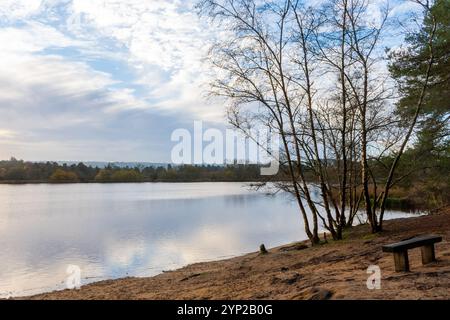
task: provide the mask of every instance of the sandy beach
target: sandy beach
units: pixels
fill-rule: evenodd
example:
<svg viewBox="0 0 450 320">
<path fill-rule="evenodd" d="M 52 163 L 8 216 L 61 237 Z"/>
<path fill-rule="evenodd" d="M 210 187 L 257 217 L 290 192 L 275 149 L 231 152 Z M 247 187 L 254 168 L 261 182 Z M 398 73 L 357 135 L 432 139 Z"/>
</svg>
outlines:
<svg viewBox="0 0 450 320">
<path fill-rule="evenodd" d="M 319 246 L 310 247 L 307 241 L 270 249 L 264 255 L 257 252 L 226 260 L 193 264 L 177 270 L 165 272 L 157 276 L 146 278 L 128 278 L 98 282 L 84 286 L 78 290 L 67 290 L 41 294 L 20 299 L 185 299 L 390 299 L 450 299 L 450 208 L 446 208 L 427 216 L 386 221 L 385 232 L 376 235 L 368 234 L 368 226 L 364 225 L 353 228 L 346 232 L 345 240 L 336 242 L 332 241 Z M 393 256 L 382 251 L 380 246 L 421 234 L 434 234 L 443 236 L 443 242 L 436 244 L 436 254 L 437 262 L 422 266 L 420 248 L 409 250 L 411 273 L 394 273 Z M 367 268 L 373 264 L 381 268 L 381 290 L 369 290 L 366 284 L 368 277 Z"/>
</svg>

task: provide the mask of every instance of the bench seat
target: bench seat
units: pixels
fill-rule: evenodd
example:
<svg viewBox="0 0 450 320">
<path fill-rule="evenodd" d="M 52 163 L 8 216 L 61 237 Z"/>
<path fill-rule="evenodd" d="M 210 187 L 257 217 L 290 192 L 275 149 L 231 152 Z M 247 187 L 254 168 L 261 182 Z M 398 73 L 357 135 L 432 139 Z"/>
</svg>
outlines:
<svg viewBox="0 0 450 320">
<path fill-rule="evenodd" d="M 434 235 L 422 235 L 424 236 L 419 236 L 396 243 L 382 246 L 382 252 L 388 252 L 393 253 L 394 257 L 395 269 L 396 272 L 404 271 L 405 272 L 409 271 L 409 267 L 408 250 L 414 248 L 421 247 L 422 259 L 422 264 L 427 264 L 431 262 L 436 261 L 435 257 L 435 253 L 434 244 L 442 241 L 442 237 Z"/>
<path fill-rule="evenodd" d="M 442 241 L 442 237 L 440 236 L 431 235 L 428 235 L 424 236 L 420 236 L 416 237 L 396 243 L 383 246 L 382 248 L 383 252 L 398 252 L 410 249 L 440 242 Z"/>
</svg>

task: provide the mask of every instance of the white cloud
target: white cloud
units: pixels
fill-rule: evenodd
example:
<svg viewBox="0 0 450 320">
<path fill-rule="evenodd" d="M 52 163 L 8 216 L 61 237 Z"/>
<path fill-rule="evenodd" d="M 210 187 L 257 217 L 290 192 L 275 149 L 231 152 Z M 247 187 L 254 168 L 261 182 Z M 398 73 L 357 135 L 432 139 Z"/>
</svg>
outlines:
<svg viewBox="0 0 450 320">
<path fill-rule="evenodd" d="M 39 12 L 40 7 L 42 3 L 42 0 L 2 0 L 0 3 L 0 18 L 8 20 L 23 19 L 28 17 Z"/>
<path fill-rule="evenodd" d="M 155 102 L 152 107 L 167 111 L 181 111 L 189 113 L 195 117 L 206 120 L 221 120 L 224 112 L 222 108 L 209 106 L 204 100 L 203 96 L 205 89 L 202 85 L 208 81 L 202 71 L 202 60 L 206 54 L 209 42 L 214 33 L 200 21 L 193 9 L 191 1 L 165 0 L 156 0 L 145 2 L 134 0 L 125 2 L 118 0 L 101 0 L 90 1 L 74 0 L 71 8 L 73 16 L 79 17 L 78 21 L 84 21 L 83 29 L 94 28 L 97 39 L 101 37 L 113 39 L 127 50 L 129 66 L 134 69 L 138 77 L 135 83 L 144 84 L 148 89 L 148 98 Z M 73 25 L 73 33 L 80 33 L 80 26 Z"/>
<path fill-rule="evenodd" d="M 0 139 L 8 139 L 12 138 L 16 136 L 16 132 L 12 131 L 13 130 L 4 129 L 0 129 Z"/>
<path fill-rule="evenodd" d="M 406 14 L 410 14 L 419 13 L 421 12 L 422 8 L 419 4 L 413 1 L 400 1 L 400 2 L 393 6 L 391 13 L 392 16 L 398 16 Z"/>
<path fill-rule="evenodd" d="M 191 2 L 159 0 L 146 1 L 98 0 L 89 1 L 79 0 L 55 0 L 25 1 L 1 1 L 0 15 L 9 17 L 5 27 L 0 28 L 0 69 L 0 100 L 4 113 L 3 121 L 5 129 L 20 133 L 21 137 L 33 135 L 40 130 L 61 130 L 73 126 L 103 126 L 113 114 L 131 110 L 157 110 L 161 113 L 182 113 L 184 120 L 188 114 L 193 118 L 206 120 L 222 118 L 223 109 L 205 104 L 202 85 L 207 81 L 201 71 L 201 60 L 205 52 L 208 33 L 193 11 Z M 110 62 L 111 69 L 115 61 L 120 62 L 121 68 L 128 68 L 134 79 L 122 79 L 114 74 L 123 70 L 102 69 L 98 71 L 89 62 L 94 59 Z M 55 49 L 73 49 L 80 54 L 67 57 L 63 51 L 55 51 Z M 141 86 L 140 92 L 136 92 L 135 86 Z M 20 27 L 14 23 L 21 20 Z"/>
<path fill-rule="evenodd" d="M 50 48 L 84 47 L 85 43 L 70 38 L 52 27 L 35 22 L 30 22 L 20 28 L 9 27 L 0 29 L 0 106 L 2 113 L 0 120 L 0 139 L 7 152 L 20 151 L 25 144 L 27 149 L 32 149 L 31 142 L 46 145 L 48 140 L 36 141 L 43 130 L 52 132 L 55 137 L 62 131 L 72 127 L 87 129 L 104 127 L 119 110 L 146 109 L 151 108 L 145 100 L 136 97 L 132 89 L 115 86 L 122 83 L 114 79 L 109 73 L 97 71 L 83 61 L 74 61 L 69 58 L 54 54 L 44 54 L 43 50 Z M 54 148 L 67 149 L 54 143 Z M 10 144 L 13 139 L 17 146 Z M 10 157 L 6 153 L 3 157 Z"/>
<path fill-rule="evenodd" d="M 36 142 L 42 130 L 50 130 L 65 137 L 67 128 L 77 128 L 80 135 L 93 127 L 102 128 L 106 131 L 118 130 L 110 126 L 118 126 L 111 120 L 131 112 L 141 112 L 141 118 L 150 119 L 148 112 L 156 112 L 158 116 L 167 115 L 185 123 L 192 120 L 224 121 L 224 108 L 219 104 L 212 104 L 205 100 L 209 70 L 202 62 L 210 43 L 224 35 L 197 16 L 193 7 L 195 0 L 0 0 L 0 108 L 3 114 L 0 120 L 0 129 L 15 133 L 15 138 L 9 135 L 8 143 L 19 137 L 36 137 Z M 159 133 L 169 126 L 165 123 L 158 123 Z M 373 6 L 373 16 L 380 12 Z M 396 7 L 399 13 L 407 7 Z M 8 135 L 4 134 L 1 140 L 5 140 Z M 323 0 L 314 0 L 315 5 Z M 45 146 L 49 140 L 42 140 Z M 10 144 L 9 150 L 15 150 Z"/>
<path fill-rule="evenodd" d="M 22 53 L 38 53 L 49 48 L 74 48 L 83 54 L 85 59 L 93 58 L 102 59 L 121 59 L 136 77 L 129 83 L 130 89 L 112 90 L 104 102 L 110 103 L 107 111 L 114 111 L 138 108 L 142 109 L 151 108 L 169 112 L 182 112 L 198 119 L 221 119 L 224 110 L 218 107 L 214 108 L 206 104 L 203 98 L 205 77 L 201 72 L 201 60 L 206 52 L 206 42 L 210 34 L 192 9 L 192 1 L 164 0 L 141 1 L 103 0 L 86 1 L 82 0 L 46 0 L 31 2 L 29 7 L 23 2 L 8 1 L 2 5 L 2 11 L 5 15 L 18 12 L 12 17 L 26 19 L 26 25 L 20 28 L 10 27 L 0 29 L 0 43 L 8 43 L 7 51 L 14 51 L 20 58 Z M 59 27 L 52 25 L 50 17 L 61 4 L 64 8 L 65 14 L 59 16 L 60 22 Z M 138 99 L 136 92 L 130 87 L 140 85 L 148 89 Z M 118 48 L 123 48 L 123 53 L 113 52 L 107 42 Z M 22 76 L 32 82 L 33 75 L 26 76 L 27 70 L 20 70 L 25 72 Z M 0 95 L 8 95 L 13 98 L 12 92 L 4 90 Z M 66 86 L 75 85 L 76 80 L 72 78 Z M 24 66 L 29 64 L 29 57 L 24 57 Z M 32 15 L 40 13 L 39 19 L 31 19 Z M 86 77 L 81 77 L 78 82 L 84 82 Z M 95 70 L 91 70 L 94 74 L 93 78 L 96 78 Z M 151 104 L 143 102 L 152 100 Z M 54 79 L 60 81 L 64 79 Z"/>
<path fill-rule="evenodd" d="M 21 27 L 8 27 L 0 28 L 0 41 L 2 54 L 14 52 L 20 59 L 20 54 L 27 53 L 38 52 L 50 47 L 63 47 L 76 46 L 81 47 L 85 45 L 81 42 L 68 37 L 54 28 L 38 22 L 32 21 Z"/>
</svg>

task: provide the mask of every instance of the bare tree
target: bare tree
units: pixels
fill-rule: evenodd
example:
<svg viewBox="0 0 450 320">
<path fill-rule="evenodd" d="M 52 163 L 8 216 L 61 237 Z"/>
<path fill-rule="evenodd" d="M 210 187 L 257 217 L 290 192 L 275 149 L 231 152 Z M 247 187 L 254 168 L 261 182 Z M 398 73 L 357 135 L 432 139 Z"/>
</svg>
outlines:
<svg viewBox="0 0 450 320">
<path fill-rule="evenodd" d="M 303 218 L 306 233 L 313 244 L 319 243 L 319 225 L 318 220 L 319 210 L 311 195 L 310 186 L 307 181 L 302 163 L 302 155 L 297 124 L 301 115 L 300 109 L 305 99 L 311 98 L 298 84 L 293 71 L 294 65 L 290 56 L 294 46 L 291 29 L 291 1 L 285 1 L 278 4 L 272 3 L 258 7 L 254 1 L 235 1 L 231 0 L 219 1 L 208 0 L 201 3 L 202 11 L 224 23 L 234 36 L 214 46 L 211 51 L 211 60 L 223 76 L 212 84 L 212 93 L 230 100 L 231 123 L 242 130 L 243 123 L 248 124 L 250 118 L 252 126 L 267 126 L 280 135 L 284 152 L 281 159 L 291 180 L 287 183 L 277 182 L 278 187 L 293 194 L 296 199 Z"/>
<path fill-rule="evenodd" d="M 322 226 L 331 233 L 334 239 L 341 239 L 344 228 L 352 225 L 362 204 L 373 232 L 380 232 L 389 190 L 393 184 L 395 170 L 412 134 L 417 118 L 407 128 L 399 126 L 392 107 L 392 92 L 385 74 L 379 72 L 380 58 L 384 56 L 380 41 L 389 15 L 388 7 L 382 11 L 378 20 L 372 21 L 368 13 L 369 0 L 330 0 L 322 7 L 309 7 L 301 0 L 260 1 L 252 0 L 202 0 L 199 4 L 200 11 L 211 18 L 226 30 L 226 36 L 211 47 L 209 58 L 216 71 L 216 78 L 211 84 L 211 94 L 224 98 L 227 102 L 230 123 L 250 136 L 250 128 L 267 127 L 280 135 L 282 146 L 280 161 L 288 181 L 275 181 L 274 186 L 292 194 L 295 198 L 304 221 L 305 231 L 312 244 L 319 244 L 319 230 Z M 382 156 L 397 152 L 384 184 L 380 181 L 386 177 L 377 177 L 370 163 L 382 162 Z M 382 192 L 377 194 L 381 182 Z M 418 101 L 418 113 L 422 103 Z M 429 44 L 432 49 L 432 36 Z M 426 88 L 426 79 L 422 99 Z"/>
</svg>

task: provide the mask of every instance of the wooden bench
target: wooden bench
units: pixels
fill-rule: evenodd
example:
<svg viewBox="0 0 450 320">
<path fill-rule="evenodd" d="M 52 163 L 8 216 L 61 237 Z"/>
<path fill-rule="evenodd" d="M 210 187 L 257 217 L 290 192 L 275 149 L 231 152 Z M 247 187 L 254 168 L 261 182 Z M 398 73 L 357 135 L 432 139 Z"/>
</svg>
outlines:
<svg viewBox="0 0 450 320">
<path fill-rule="evenodd" d="M 382 249 L 383 252 L 391 252 L 394 254 L 395 272 L 408 272 L 409 270 L 408 250 L 414 248 L 421 247 L 422 260 L 422 264 L 427 264 L 431 262 L 436 261 L 435 256 L 435 251 L 434 244 L 442 241 L 442 237 L 433 235 L 426 235 L 422 236 L 419 236 L 396 243 L 383 246 Z"/>
</svg>

